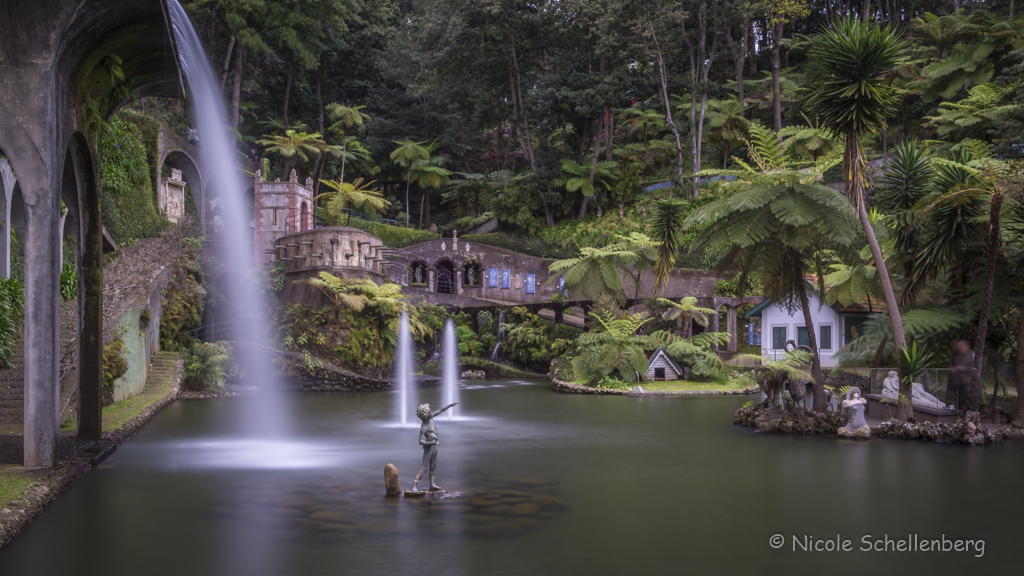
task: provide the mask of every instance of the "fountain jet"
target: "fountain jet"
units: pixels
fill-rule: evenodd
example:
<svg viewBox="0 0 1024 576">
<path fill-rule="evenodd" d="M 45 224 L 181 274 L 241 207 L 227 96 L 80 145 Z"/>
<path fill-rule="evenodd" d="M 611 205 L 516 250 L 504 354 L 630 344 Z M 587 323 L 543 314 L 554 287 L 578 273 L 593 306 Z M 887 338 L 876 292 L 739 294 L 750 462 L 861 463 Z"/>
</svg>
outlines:
<svg viewBox="0 0 1024 576">
<path fill-rule="evenodd" d="M 397 357 L 395 379 L 398 384 L 399 393 L 398 400 L 398 417 L 403 428 L 407 426 L 410 407 L 413 363 L 412 344 L 407 313 L 403 312 L 401 316 L 397 346 Z"/>
<path fill-rule="evenodd" d="M 453 321 L 449 319 L 446 323 L 443 335 L 442 351 L 443 356 L 442 365 L 442 387 L 444 404 L 459 403 L 458 392 L 459 378 L 458 345 Z M 453 421 L 455 408 L 448 410 L 448 419 Z"/>
<path fill-rule="evenodd" d="M 199 134 L 199 149 L 203 163 L 210 172 L 210 188 L 220 200 L 222 228 L 213 240 L 217 265 L 227 280 L 221 284 L 231 321 L 243 323 L 248 327 L 244 342 L 237 342 L 243 338 L 237 334 L 235 350 L 248 382 L 260 391 L 245 400 L 248 408 L 242 430 L 251 435 L 280 436 L 286 432 L 283 388 L 266 351 L 271 344 L 267 303 L 254 284 L 244 280 L 250 273 L 252 232 L 249 223 L 251 215 L 244 198 L 246 187 L 238 161 L 234 137 L 231 133 L 218 81 L 213 73 L 199 38 L 186 13 L 177 0 L 170 0 L 167 4 L 181 67 L 187 82 Z"/>
</svg>

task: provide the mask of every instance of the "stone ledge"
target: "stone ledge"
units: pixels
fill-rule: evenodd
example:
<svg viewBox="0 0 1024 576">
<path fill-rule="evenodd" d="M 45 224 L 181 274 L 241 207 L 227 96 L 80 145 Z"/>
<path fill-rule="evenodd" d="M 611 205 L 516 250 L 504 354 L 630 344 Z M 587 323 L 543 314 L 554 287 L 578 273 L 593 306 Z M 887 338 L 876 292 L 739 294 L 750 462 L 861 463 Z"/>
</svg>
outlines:
<svg viewBox="0 0 1024 576">
<path fill-rule="evenodd" d="M 97 448 L 110 453 L 119 445 L 131 438 L 145 423 L 164 407 L 177 399 L 180 388 L 180 378 L 184 355 L 179 354 L 175 365 L 172 385 L 167 395 L 149 406 L 118 429 L 104 436 L 100 441 L 81 441 L 73 436 L 62 436 L 60 442 L 62 457 L 60 463 L 40 480 L 30 485 L 20 498 L 10 503 L 2 503 L 0 510 L 0 550 L 16 536 L 41 513 L 59 495 L 90 469 L 103 461 L 96 458 Z"/>
<path fill-rule="evenodd" d="M 673 391 L 652 391 L 636 392 L 631 389 L 628 393 L 629 396 L 643 397 L 660 396 L 670 397 L 673 396 L 701 396 L 705 395 L 712 396 L 739 395 L 749 395 L 759 393 L 759 388 L 755 386 L 749 388 L 741 389 L 719 390 L 695 390 Z"/>
</svg>

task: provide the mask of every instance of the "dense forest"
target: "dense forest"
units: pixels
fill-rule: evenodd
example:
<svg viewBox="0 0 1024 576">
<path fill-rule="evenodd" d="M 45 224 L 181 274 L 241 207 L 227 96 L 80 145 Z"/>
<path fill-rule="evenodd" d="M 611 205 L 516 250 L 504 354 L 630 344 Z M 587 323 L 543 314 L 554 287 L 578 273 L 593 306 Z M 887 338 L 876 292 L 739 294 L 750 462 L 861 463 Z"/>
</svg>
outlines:
<svg viewBox="0 0 1024 576">
<path fill-rule="evenodd" d="M 622 295 L 621 282 L 601 280 L 600 270 L 652 267 L 660 279 L 678 266 L 713 268 L 732 280 L 720 282 L 720 293 L 769 295 L 792 310 L 807 309 L 806 278 L 831 302 L 865 304 L 873 316 L 845 351 L 849 362 L 936 365 L 950 361 L 953 341 L 967 339 L 976 353 L 967 405 L 974 407 L 999 395 L 1000 370 L 995 368 L 993 393 L 981 385 L 983 365 L 1024 367 L 1020 256 L 1024 226 L 1020 179 L 1024 20 L 1012 2 L 935 1 L 649 0 L 552 2 L 420 0 L 194 0 L 186 4 L 219 72 L 242 155 L 272 178 L 284 178 L 293 168 L 331 196 L 326 207 L 355 209 L 415 229 L 468 230 L 493 219 L 501 226 L 490 241 L 557 258 L 571 289 L 614 299 Z M 596 330 L 610 335 L 632 316 L 612 305 Z M 640 323 L 616 345 L 652 332 Z M 816 360 L 811 370 L 819 386 L 823 378 Z M 632 367 L 614 366 L 627 381 Z M 598 349 L 581 341 L 579 355 Z M 586 378 L 607 378 L 610 368 Z"/>
</svg>

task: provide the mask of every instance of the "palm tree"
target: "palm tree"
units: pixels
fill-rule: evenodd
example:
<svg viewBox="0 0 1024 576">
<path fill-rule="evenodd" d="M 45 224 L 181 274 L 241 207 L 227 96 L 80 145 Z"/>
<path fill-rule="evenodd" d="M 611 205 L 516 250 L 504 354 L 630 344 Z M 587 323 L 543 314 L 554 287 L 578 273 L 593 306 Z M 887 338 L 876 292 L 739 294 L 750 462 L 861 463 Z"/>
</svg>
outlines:
<svg viewBox="0 0 1024 576">
<path fill-rule="evenodd" d="M 423 228 L 424 210 L 427 209 L 427 219 L 429 224 L 429 205 L 427 197 L 427 190 L 440 188 L 449 185 L 452 172 L 442 166 L 448 161 L 447 156 L 431 154 L 438 144 L 434 143 L 427 147 L 431 155 L 426 159 L 416 160 L 411 167 L 410 178 L 416 181 L 418 186 L 421 190 L 421 206 L 419 227 Z"/>
<path fill-rule="evenodd" d="M 326 271 L 321 271 L 318 277 L 300 281 L 304 283 L 310 285 L 319 290 L 331 301 L 335 308 L 335 320 L 340 319 L 342 308 L 347 308 L 360 313 L 365 307 L 368 301 L 352 287 L 364 281 L 360 279 L 346 279 L 338 277 Z"/>
<path fill-rule="evenodd" d="M 276 154 L 285 159 L 284 170 L 284 175 L 286 179 L 298 160 L 309 161 L 311 157 L 318 157 L 322 154 L 331 153 L 336 155 L 340 153 L 340 149 L 334 147 L 323 141 L 319 133 L 308 133 L 290 129 L 281 134 L 267 134 L 255 143 L 266 147 L 266 152 Z"/>
<path fill-rule="evenodd" d="M 413 168 L 417 161 L 425 161 L 429 160 L 431 152 L 428 148 L 423 145 L 427 142 L 416 142 L 409 140 L 394 142 L 400 146 L 390 153 L 390 159 L 400 166 L 407 169 L 406 212 L 406 227 L 409 223 L 409 215 L 411 211 L 409 199 L 409 191 L 411 184 L 412 172 Z"/>
<path fill-rule="evenodd" d="M 332 124 L 332 128 L 340 130 L 342 137 L 342 162 L 340 174 L 338 180 L 344 182 L 345 169 L 348 149 L 349 137 L 348 132 L 353 129 L 362 130 L 369 116 L 360 111 L 367 107 L 363 105 L 351 106 L 337 103 L 333 103 L 327 106 L 328 118 L 336 123 Z"/>
<path fill-rule="evenodd" d="M 684 232 L 683 225 L 686 219 L 686 204 L 675 200 L 667 199 L 656 202 L 653 209 L 650 227 L 651 233 L 651 238 L 657 248 L 657 255 L 654 268 L 656 282 L 655 289 L 657 293 L 667 285 L 671 271 L 674 266 L 678 253 L 684 241 Z"/>
<path fill-rule="evenodd" d="M 316 197 L 327 197 L 327 209 L 343 210 L 350 207 L 365 210 L 369 208 L 379 213 L 390 207 L 390 202 L 384 199 L 381 192 L 371 187 L 377 181 L 364 182 L 362 178 L 357 178 L 351 183 L 329 180 L 321 180 L 321 183 L 331 188 L 334 192 L 327 192 Z M 349 223 L 351 219 L 351 211 L 349 210 L 348 219 Z"/>
<path fill-rule="evenodd" d="M 657 301 L 670 307 L 663 317 L 667 320 L 675 320 L 681 318 L 682 334 L 683 338 L 690 338 L 692 335 L 692 321 L 696 321 L 700 326 L 707 327 L 711 316 L 718 314 L 715 310 L 696 306 L 697 298 L 693 297 L 684 297 L 678 303 L 668 299 L 660 298 Z"/>
<path fill-rule="evenodd" d="M 803 183 L 800 179 L 809 177 L 804 172 L 782 171 L 752 177 L 738 192 L 715 201 L 695 211 L 686 222 L 686 228 L 706 226 L 691 249 L 721 255 L 718 268 L 723 271 L 742 274 L 759 273 L 763 281 L 764 294 L 790 313 L 799 308 L 803 313 L 809 344 L 813 352 L 811 360 L 814 385 L 814 410 L 823 412 L 826 407 L 817 340 L 807 293 L 809 285 L 805 277 L 810 262 L 814 262 L 822 249 L 829 247 L 839 252 L 846 251 L 857 238 L 856 217 L 850 205 L 838 192 L 818 184 Z"/>
<path fill-rule="evenodd" d="M 723 169 L 728 168 L 728 164 L 731 147 L 739 143 L 747 132 L 748 120 L 743 117 L 744 108 L 736 97 L 719 100 L 708 100 L 706 117 L 708 122 L 709 135 L 712 142 L 720 141 L 723 145 Z"/>
<path fill-rule="evenodd" d="M 602 329 L 598 331 L 585 332 L 576 339 L 582 352 L 572 361 L 575 374 L 585 376 L 590 383 L 595 383 L 617 370 L 621 380 L 629 382 L 636 381 L 639 374 L 646 373 L 648 360 L 644 350 L 652 350 L 658 346 L 657 340 L 651 336 L 635 334 L 649 319 L 645 313 L 627 315 L 621 318 L 616 318 L 608 312 L 601 314 L 590 314 L 597 321 Z"/>
<path fill-rule="evenodd" d="M 634 283 L 635 291 L 638 291 L 641 270 L 654 259 L 650 253 L 654 245 L 650 238 L 643 234 L 634 232 L 628 236 L 617 236 L 615 241 L 603 247 L 581 247 L 579 257 L 556 261 L 549 266 L 549 272 L 553 275 L 549 278 L 548 283 L 556 282 L 560 272 L 564 278 L 566 287 L 576 300 L 596 300 L 602 296 L 612 297 L 621 304 L 625 304 L 626 296 L 622 276 L 627 275 Z"/>
<path fill-rule="evenodd" d="M 579 215 L 579 220 L 583 220 L 586 215 L 589 200 L 595 193 L 598 185 L 607 190 L 611 190 L 611 182 L 617 163 L 613 161 L 607 161 L 595 162 L 589 167 L 578 163 L 570 159 L 564 158 L 561 160 L 563 175 L 554 180 L 555 186 L 564 186 L 569 193 L 578 191 L 584 196 Z"/>
<path fill-rule="evenodd" d="M 894 256 L 895 265 L 902 266 L 904 286 L 900 299 L 900 304 L 915 306 L 922 284 L 913 280 L 918 276 L 915 269 L 921 241 L 920 227 L 916 224 L 917 212 L 914 207 L 934 190 L 935 181 L 933 175 L 932 156 L 917 139 L 910 139 L 903 142 L 893 150 L 892 156 L 885 162 L 875 198 L 880 211 L 886 215 L 884 221 L 892 233 L 892 249 L 888 251 Z"/>
<path fill-rule="evenodd" d="M 1003 206 L 1006 201 L 1020 193 L 1020 187 L 1015 183 L 1024 167 L 1004 162 L 986 155 L 964 163 L 936 158 L 936 163 L 967 172 L 972 178 L 965 186 L 952 188 L 922 210 L 918 217 L 923 216 L 936 207 L 944 205 L 953 205 L 970 199 L 987 198 L 989 207 L 989 226 L 986 250 L 986 269 L 981 297 L 981 305 L 978 315 L 978 325 L 975 337 L 975 355 L 972 375 L 966 396 L 966 409 L 978 411 L 982 398 L 982 384 L 981 377 L 994 285 L 997 261 L 1002 251 L 1003 240 L 1000 226 Z"/>
<path fill-rule="evenodd" d="M 836 22 L 833 27 L 822 32 L 810 55 L 829 70 L 805 101 L 810 115 L 814 117 L 833 134 L 845 140 L 843 168 L 846 182 L 846 194 L 859 219 L 877 267 L 896 344 L 901 348 L 907 346 L 897 301 L 886 264 L 865 207 L 865 163 L 861 141 L 866 132 L 877 133 L 885 128 L 885 119 L 899 99 L 896 89 L 879 79 L 907 61 L 908 48 L 895 31 L 871 25 L 848 16 Z"/>
</svg>

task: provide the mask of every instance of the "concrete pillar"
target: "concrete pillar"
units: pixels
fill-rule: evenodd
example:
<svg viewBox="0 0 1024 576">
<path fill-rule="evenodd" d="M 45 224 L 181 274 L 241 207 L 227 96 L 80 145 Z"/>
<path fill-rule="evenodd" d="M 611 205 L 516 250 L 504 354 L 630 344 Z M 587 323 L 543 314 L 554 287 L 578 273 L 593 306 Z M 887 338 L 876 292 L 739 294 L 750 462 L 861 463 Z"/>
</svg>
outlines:
<svg viewBox="0 0 1024 576">
<path fill-rule="evenodd" d="M 727 352 L 732 352 L 734 353 L 738 351 L 738 329 L 737 306 L 727 306 L 727 330 L 729 334 L 729 340 L 727 346 Z"/>
<path fill-rule="evenodd" d="M 0 183 L 3 189 L 2 206 L 0 206 L 0 217 L 3 221 L 0 227 L 0 260 L 0 277 L 9 279 L 11 272 L 11 249 L 10 240 L 12 223 L 11 216 L 13 197 L 13 192 L 17 179 L 7 159 L 1 159 L 0 164 Z"/>
<path fill-rule="evenodd" d="M 26 202 L 25 283 L 25 324 L 24 462 L 26 467 L 53 467 L 58 463 L 59 411 L 59 262 L 61 253 L 60 238 L 57 228 L 59 216 L 58 171 L 52 170 L 35 173 L 23 171 L 20 185 Z"/>
<path fill-rule="evenodd" d="M 99 195 L 93 158 L 84 142 L 75 139 L 69 152 L 78 181 L 79 207 L 78 219 L 79 247 L 77 252 L 79 276 L 78 301 L 79 307 L 78 432 L 79 437 L 98 440 L 102 435 L 102 353 L 103 349 L 102 328 L 103 297 L 102 274 L 103 252 L 103 231 Z"/>
<path fill-rule="evenodd" d="M 716 332 L 720 332 L 720 315 L 717 308 L 715 314 L 711 318 L 711 331 Z M 720 348 L 714 344 L 713 349 L 717 352 Z"/>
</svg>

